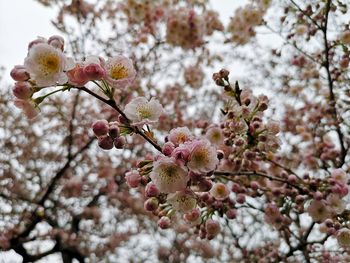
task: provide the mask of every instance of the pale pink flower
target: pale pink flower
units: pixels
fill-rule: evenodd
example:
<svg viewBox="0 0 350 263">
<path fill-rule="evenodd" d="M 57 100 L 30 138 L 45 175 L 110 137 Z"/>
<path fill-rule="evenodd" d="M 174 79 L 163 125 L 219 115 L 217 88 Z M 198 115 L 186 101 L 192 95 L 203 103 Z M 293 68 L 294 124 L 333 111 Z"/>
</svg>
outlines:
<svg viewBox="0 0 350 263">
<path fill-rule="evenodd" d="M 89 80 L 88 76 L 84 73 L 83 66 L 83 64 L 81 63 L 77 63 L 74 68 L 68 71 L 67 74 L 68 79 L 68 83 L 78 87 L 84 86 Z"/>
<path fill-rule="evenodd" d="M 176 160 L 182 162 L 183 164 L 187 163 L 190 155 L 190 151 L 189 147 L 185 144 L 183 144 L 174 149 L 171 155 Z"/>
<path fill-rule="evenodd" d="M 277 205 L 273 203 L 268 203 L 264 210 L 265 214 L 264 218 L 267 223 L 275 226 L 279 226 L 280 225 L 282 216 Z"/>
<path fill-rule="evenodd" d="M 66 58 L 62 51 L 48 44 L 40 43 L 33 46 L 29 50 L 28 55 L 25 60 L 24 65 L 31 78 L 35 81 L 37 85 L 41 87 L 50 86 L 58 84 L 63 84 L 67 82 L 68 78 L 65 71 L 73 67 L 70 60 Z"/>
<path fill-rule="evenodd" d="M 220 145 L 222 144 L 224 140 L 224 136 L 222 131 L 223 130 L 218 127 L 214 126 L 214 127 L 209 128 L 206 133 L 206 137 L 212 144 L 216 145 Z"/>
<path fill-rule="evenodd" d="M 315 222 L 322 222 L 331 216 L 330 210 L 326 205 L 324 201 L 312 200 L 307 210 L 307 211 L 312 218 Z"/>
<path fill-rule="evenodd" d="M 18 108 L 22 110 L 27 117 L 28 119 L 32 119 L 36 117 L 39 113 L 39 108 L 37 108 L 33 102 L 29 100 L 25 100 L 17 99 L 14 101 L 14 105 Z"/>
<path fill-rule="evenodd" d="M 106 71 L 106 81 L 112 86 L 118 88 L 123 88 L 128 86 L 132 83 L 136 76 L 136 72 L 133 65 L 132 61 L 128 58 L 120 55 L 115 57 L 114 57 L 107 60 L 105 67 Z"/>
<path fill-rule="evenodd" d="M 343 169 L 339 168 L 334 170 L 333 170 L 331 174 L 332 178 L 334 178 L 337 182 L 341 183 L 345 183 L 346 185 L 348 178 L 346 173 Z"/>
<path fill-rule="evenodd" d="M 126 116 L 130 119 L 133 125 L 137 125 L 150 124 L 156 123 L 161 115 L 162 115 L 164 111 L 162 106 L 159 102 L 159 101 L 153 98 L 149 101 L 144 97 L 137 97 L 130 101 L 125 107 L 124 112 Z"/>
<path fill-rule="evenodd" d="M 334 194 L 330 194 L 327 198 L 327 203 L 332 211 L 336 214 L 340 214 L 345 210 L 346 206 L 345 201 L 342 200 L 339 196 L 340 195 Z"/>
<path fill-rule="evenodd" d="M 192 135 L 190 131 L 187 127 L 179 127 L 171 130 L 168 137 L 169 141 L 173 143 L 176 147 L 177 146 L 191 139 Z"/>
<path fill-rule="evenodd" d="M 150 177 L 160 192 L 167 193 L 175 193 L 176 191 L 180 191 L 185 189 L 187 185 L 188 179 L 189 181 L 188 173 L 185 167 L 181 165 L 176 164 L 173 158 L 166 157 L 162 157 L 155 162 L 151 174 L 150 172 Z"/>
<path fill-rule="evenodd" d="M 31 84 L 30 86 L 29 82 L 16 82 L 15 85 L 12 90 L 15 97 L 19 98 L 17 99 L 21 99 L 25 100 L 30 98 L 33 93 L 32 89 L 31 88 Z"/>
<path fill-rule="evenodd" d="M 215 221 L 211 219 L 209 219 L 206 221 L 205 228 L 207 233 L 207 237 L 208 239 L 212 239 L 220 232 L 221 228 L 219 222 Z"/>
<path fill-rule="evenodd" d="M 141 177 L 138 171 L 137 170 L 134 170 L 130 171 L 125 174 L 125 178 L 127 183 L 129 187 L 134 188 L 138 187 L 141 181 Z"/>
<path fill-rule="evenodd" d="M 343 228 L 339 230 L 337 236 L 337 241 L 340 246 L 344 248 L 349 248 L 350 246 L 350 229 L 346 228 Z"/>
<path fill-rule="evenodd" d="M 229 195 L 230 193 L 229 189 L 225 184 L 221 183 L 215 183 L 212 187 L 210 191 L 210 194 L 217 200 L 222 200 L 226 199 Z"/>
<path fill-rule="evenodd" d="M 216 167 L 219 161 L 217 157 L 217 155 L 216 148 L 212 146 L 208 140 L 207 140 L 201 139 L 203 140 L 193 141 L 191 144 L 191 153 L 187 165 L 190 170 L 196 173 L 207 173 L 211 171 L 215 170 Z"/>
<path fill-rule="evenodd" d="M 167 198 L 167 202 L 172 205 L 173 208 L 181 212 L 185 213 L 190 211 L 195 208 L 197 203 L 196 199 L 194 195 L 191 191 L 185 191 L 187 190 L 183 191 L 178 191 L 175 193 L 169 194 Z"/>
</svg>

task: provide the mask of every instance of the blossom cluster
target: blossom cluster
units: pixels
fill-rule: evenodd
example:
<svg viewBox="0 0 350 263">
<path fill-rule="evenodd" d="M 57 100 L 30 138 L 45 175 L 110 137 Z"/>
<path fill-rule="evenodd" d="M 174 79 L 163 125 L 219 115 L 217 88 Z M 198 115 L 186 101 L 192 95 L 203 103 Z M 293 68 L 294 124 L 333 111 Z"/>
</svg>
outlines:
<svg viewBox="0 0 350 263">
<path fill-rule="evenodd" d="M 263 1 L 259 1 L 256 5 L 251 4 L 245 5 L 247 6 L 237 8 L 234 15 L 231 19 L 228 25 L 227 30 L 230 34 L 230 41 L 231 41 L 239 45 L 243 45 L 247 43 L 250 39 L 256 35 L 254 28 L 259 25 L 263 22 L 263 17 L 267 10 L 268 4 Z"/>
<path fill-rule="evenodd" d="M 198 47 L 203 45 L 205 36 L 210 35 L 215 31 L 222 31 L 223 27 L 215 11 L 206 11 L 206 13 L 202 15 L 198 14 L 194 9 L 185 7 L 180 7 L 180 8 L 168 11 L 166 38 L 167 42 L 168 43 L 174 46 L 179 46 L 185 49 L 190 49 Z"/>
<path fill-rule="evenodd" d="M 23 65 L 18 65 L 13 68 L 11 72 L 11 76 L 16 82 L 12 92 L 16 98 L 15 105 L 23 110 L 27 117 L 34 118 L 38 113 L 39 108 L 38 106 L 50 93 L 44 96 L 33 98 L 34 93 L 38 92 L 47 87 L 54 86 L 63 86 L 62 91 L 74 87 L 81 87 L 85 85 L 90 81 L 94 82 L 99 81 L 98 85 L 107 96 L 113 97 L 115 89 L 119 89 L 124 88 L 130 85 L 136 76 L 136 72 L 130 59 L 121 55 L 110 58 L 106 61 L 102 58 L 97 56 L 88 56 L 82 61 L 75 61 L 64 54 L 64 41 L 62 37 L 58 36 L 52 36 L 47 40 L 41 37 L 31 42 L 28 46 L 28 53 Z"/>
<path fill-rule="evenodd" d="M 262 210 L 266 222 L 279 230 L 291 224 L 291 218 L 286 211 L 291 208 L 296 213 L 308 213 L 314 222 L 321 224 L 321 228 L 326 234 L 335 236 L 342 247 L 350 246 L 350 231 L 346 226 L 347 217 L 344 200 L 349 191 L 347 173 L 341 169 L 333 169 L 330 176 L 316 179 L 309 176 L 298 177 L 292 170 L 274 166 L 275 154 L 281 144 L 278 134 L 280 130 L 279 123 L 274 121 L 265 121 L 264 114 L 268 108 L 268 99 L 265 95 L 255 96 L 250 89 L 241 89 L 238 84 L 231 85 L 228 71 L 223 69 L 213 75 L 213 79 L 227 100 L 221 111 L 223 118 L 219 124 L 209 123 L 197 126 L 201 134 L 191 131 L 187 126 L 173 128 L 166 133 L 164 145 L 159 145 L 150 126 L 155 125 L 166 113 L 157 98 L 129 97 L 124 107 L 119 107 L 114 99 L 116 90 L 130 86 L 136 76 L 136 72 L 130 59 L 120 55 L 105 60 L 97 56 L 89 56 L 81 61 L 75 61 L 64 54 L 64 40 L 60 37 L 54 36 L 48 39 L 40 38 L 29 44 L 28 53 L 23 65 L 16 66 L 10 73 L 16 83 L 13 89 L 17 106 L 22 108 L 28 117 L 36 117 L 38 105 L 47 97 L 57 92 L 75 88 L 83 90 L 104 102 L 118 112 L 118 121 L 97 120 L 91 126 L 101 149 L 123 148 L 126 143 L 126 135 L 135 133 L 140 135 L 154 147 L 159 153 L 141 158 L 136 169 L 126 172 L 125 179 L 131 188 L 143 187 L 145 198 L 144 209 L 159 217 L 158 224 L 161 229 L 169 228 L 179 217 L 202 238 L 212 239 L 220 233 L 221 227 L 218 218 L 235 219 L 248 198 L 253 198 L 264 195 L 266 202 Z M 192 48 L 201 44 L 205 33 L 205 26 L 193 10 L 182 8 L 174 10 L 175 14 L 168 21 L 168 26 L 173 27 L 169 41 L 184 48 Z M 190 87 L 197 88 L 202 84 L 204 73 L 194 65 L 185 69 L 185 78 Z M 77 196 L 82 190 L 82 183 L 78 180 L 71 180 L 64 189 L 66 196 Z M 334 150 L 334 144 L 324 142 L 323 150 L 320 159 L 326 161 L 339 153 Z M 95 206 L 83 211 L 82 217 L 99 221 L 101 215 L 100 210 Z M 38 97 L 33 98 L 34 94 L 52 86 L 64 87 Z M 85 86 L 90 82 L 94 83 L 108 99 L 97 94 Z M 249 23 L 256 24 L 260 23 L 259 13 L 249 9 L 248 14 L 254 13 Z M 304 57 L 295 58 L 294 65 L 301 66 L 307 64 Z M 301 127 L 295 127 L 295 131 L 307 131 Z"/>
</svg>

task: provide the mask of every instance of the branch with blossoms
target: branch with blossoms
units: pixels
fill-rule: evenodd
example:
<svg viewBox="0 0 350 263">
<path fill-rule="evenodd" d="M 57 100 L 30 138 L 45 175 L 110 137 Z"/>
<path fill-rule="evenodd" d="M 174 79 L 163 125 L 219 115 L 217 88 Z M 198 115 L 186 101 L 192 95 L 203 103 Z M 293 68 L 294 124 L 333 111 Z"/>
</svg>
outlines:
<svg viewBox="0 0 350 263">
<path fill-rule="evenodd" d="M 315 180 L 308 177 L 299 177 L 289 169 L 283 169 L 283 173 L 270 175 L 269 168 L 280 145 L 278 123 L 273 121 L 264 122 L 264 113 L 268 107 L 268 98 L 263 95 L 255 97 L 250 89 L 241 89 L 238 84 L 231 85 L 228 70 L 222 70 L 212 76 L 216 85 L 222 88 L 225 104 L 221 111 L 223 118 L 220 124 L 209 124 L 203 136 L 196 135 L 186 127 L 178 127 L 171 130 L 165 136 L 165 141 L 163 145 L 158 144 L 151 126 L 157 123 L 160 117 L 166 113 L 159 101 L 153 98 L 149 100 L 144 97 L 133 98 L 124 107 L 117 105 L 115 97 L 120 89 L 127 89 L 137 75 L 131 60 L 121 55 L 105 60 L 100 57 L 92 56 L 86 57 L 84 61 L 74 61 L 64 55 L 64 40 L 57 35 L 46 40 L 41 38 L 30 43 L 27 56 L 23 66 L 17 66 L 10 72 L 16 83 L 12 91 L 16 97 L 15 105 L 22 109 L 29 118 L 35 118 L 39 113 L 41 103 L 56 93 L 78 89 L 94 97 L 114 109 L 120 115 L 116 121 L 98 120 L 92 124 L 92 129 L 98 140 L 98 144 L 103 150 L 120 149 L 127 145 L 127 135 L 138 134 L 155 148 L 158 152 L 138 160 L 138 166 L 124 175 L 127 183 L 131 188 L 144 187 L 145 198 L 144 209 L 159 218 L 158 224 L 161 229 L 170 228 L 178 222 L 183 221 L 195 230 L 200 238 L 214 239 L 220 232 L 220 219 L 235 220 L 239 210 L 245 207 L 254 208 L 248 201 L 263 197 L 266 202 L 262 211 L 266 222 L 282 233 L 293 233 L 292 217 L 304 213 L 304 204 L 314 222 L 323 223 L 327 229 L 327 234 L 336 236 L 340 245 L 346 244 L 350 231 L 344 227 L 348 219 L 343 199 L 347 195 L 346 174 L 340 169 L 333 171 L 329 177 Z M 283 255 L 277 255 L 279 259 L 291 257 L 295 251 L 301 250 L 307 256 L 308 237 L 313 229 L 313 225 L 302 237 L 296 238 L 295 242 L 300 242 L 295 246 L 290 245 L 290 251 Z M 57 88 L 42 95 L 51 86 Z M 90 84 L 98 88 L 100 94 L 94 91 Z"/>
</svg>

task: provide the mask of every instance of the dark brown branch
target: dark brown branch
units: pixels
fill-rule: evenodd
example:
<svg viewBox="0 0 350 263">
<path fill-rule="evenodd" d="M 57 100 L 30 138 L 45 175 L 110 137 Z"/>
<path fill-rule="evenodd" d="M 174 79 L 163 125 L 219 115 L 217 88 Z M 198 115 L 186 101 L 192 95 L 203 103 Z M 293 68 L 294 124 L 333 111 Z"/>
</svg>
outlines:
<svg viewBox="0 0 350 263">
<path fill-rule="evenodd" d="M 325 11 L 325 19 L 324 24 L 322 27 L 323 36 L 324 44 L 324 49 L 325 61 L 323 62 L 323 66 L 326 70 L 328 83 L 329 93 L 330 105 L 332 108 L 333 117 L 335 122 L 336 130 L 338 137 L 341 149 L 341 155 L 340 162 L 338 166 L 341 167 L 345 162 L 345 160 L 347 153 L 344 142 L 344 136 L 341 130 L 339 122 L 337 109 L 336 106 L 336 97 L 335 99 L 333 80 L 331 73 L 330 66 L 330 47 L 329 47 L 327 34 L 328 28 L 328 23 L 331 4 L 332 0 L 328 0 L 326 4 Z"/>
<path fill-rule="evenodd" d="M 150 138 L 141 130 L 136 126 L 131 126 L 129 120 L 125 114 L 118 106 L 113 99 L 106 99 L 102 97 L 85 87 L 73 87 L 84 91 L 101 101 L 108 105 L 117 111 L 128 123 L 135 133 L 140 135 L 141 136 L 147 141 L 157 150 L 160 152 L 162 152 L 162 150 L 160 146 Z"/>
<path fill-rule="evenodd" d="M 284 179 L 276 177 L 271 176 L 266 174 L 254 171 L 250 172 L 251 171 L 244 172 L 246 171 L 238 172 L 229 172 L 215 171 L 213 174 L 217 176 L 220 176 L 230 180 L 232 176 L 256 176 L 266 178 L 273 181 L 276 181 L 284 183 L 299 190 L 301 192 L 305 191 L 299 186 L 293 184 Z"/>
</svg>

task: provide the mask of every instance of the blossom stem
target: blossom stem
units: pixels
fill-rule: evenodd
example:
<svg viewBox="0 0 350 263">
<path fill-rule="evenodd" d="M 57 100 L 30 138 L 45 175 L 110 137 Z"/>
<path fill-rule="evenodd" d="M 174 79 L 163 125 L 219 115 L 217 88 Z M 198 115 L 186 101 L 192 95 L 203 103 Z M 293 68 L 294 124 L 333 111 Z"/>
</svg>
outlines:
<svg viewBox="0 0 350 263">
<path fill-rule="evenodd" d="M 141 129 L 136 126 L 131 126 L 129 120 L 125 114 L 119 107 L 115 102 L 113 99 L 106 99 L 102 97 L 85 87 L 78 87 L 72 86 L 72 88 L 76 88 L 81 90 L 89 94 L 108 105 L 114 109 L 126 120 L 128 125 L 132 128 L 135 133 L 140 135 L 141 136 L 147 141 L 157 150 L 160 152 L 162 152 L 162 148 L 155 142 L 144 133 Z"/>
</svg>

